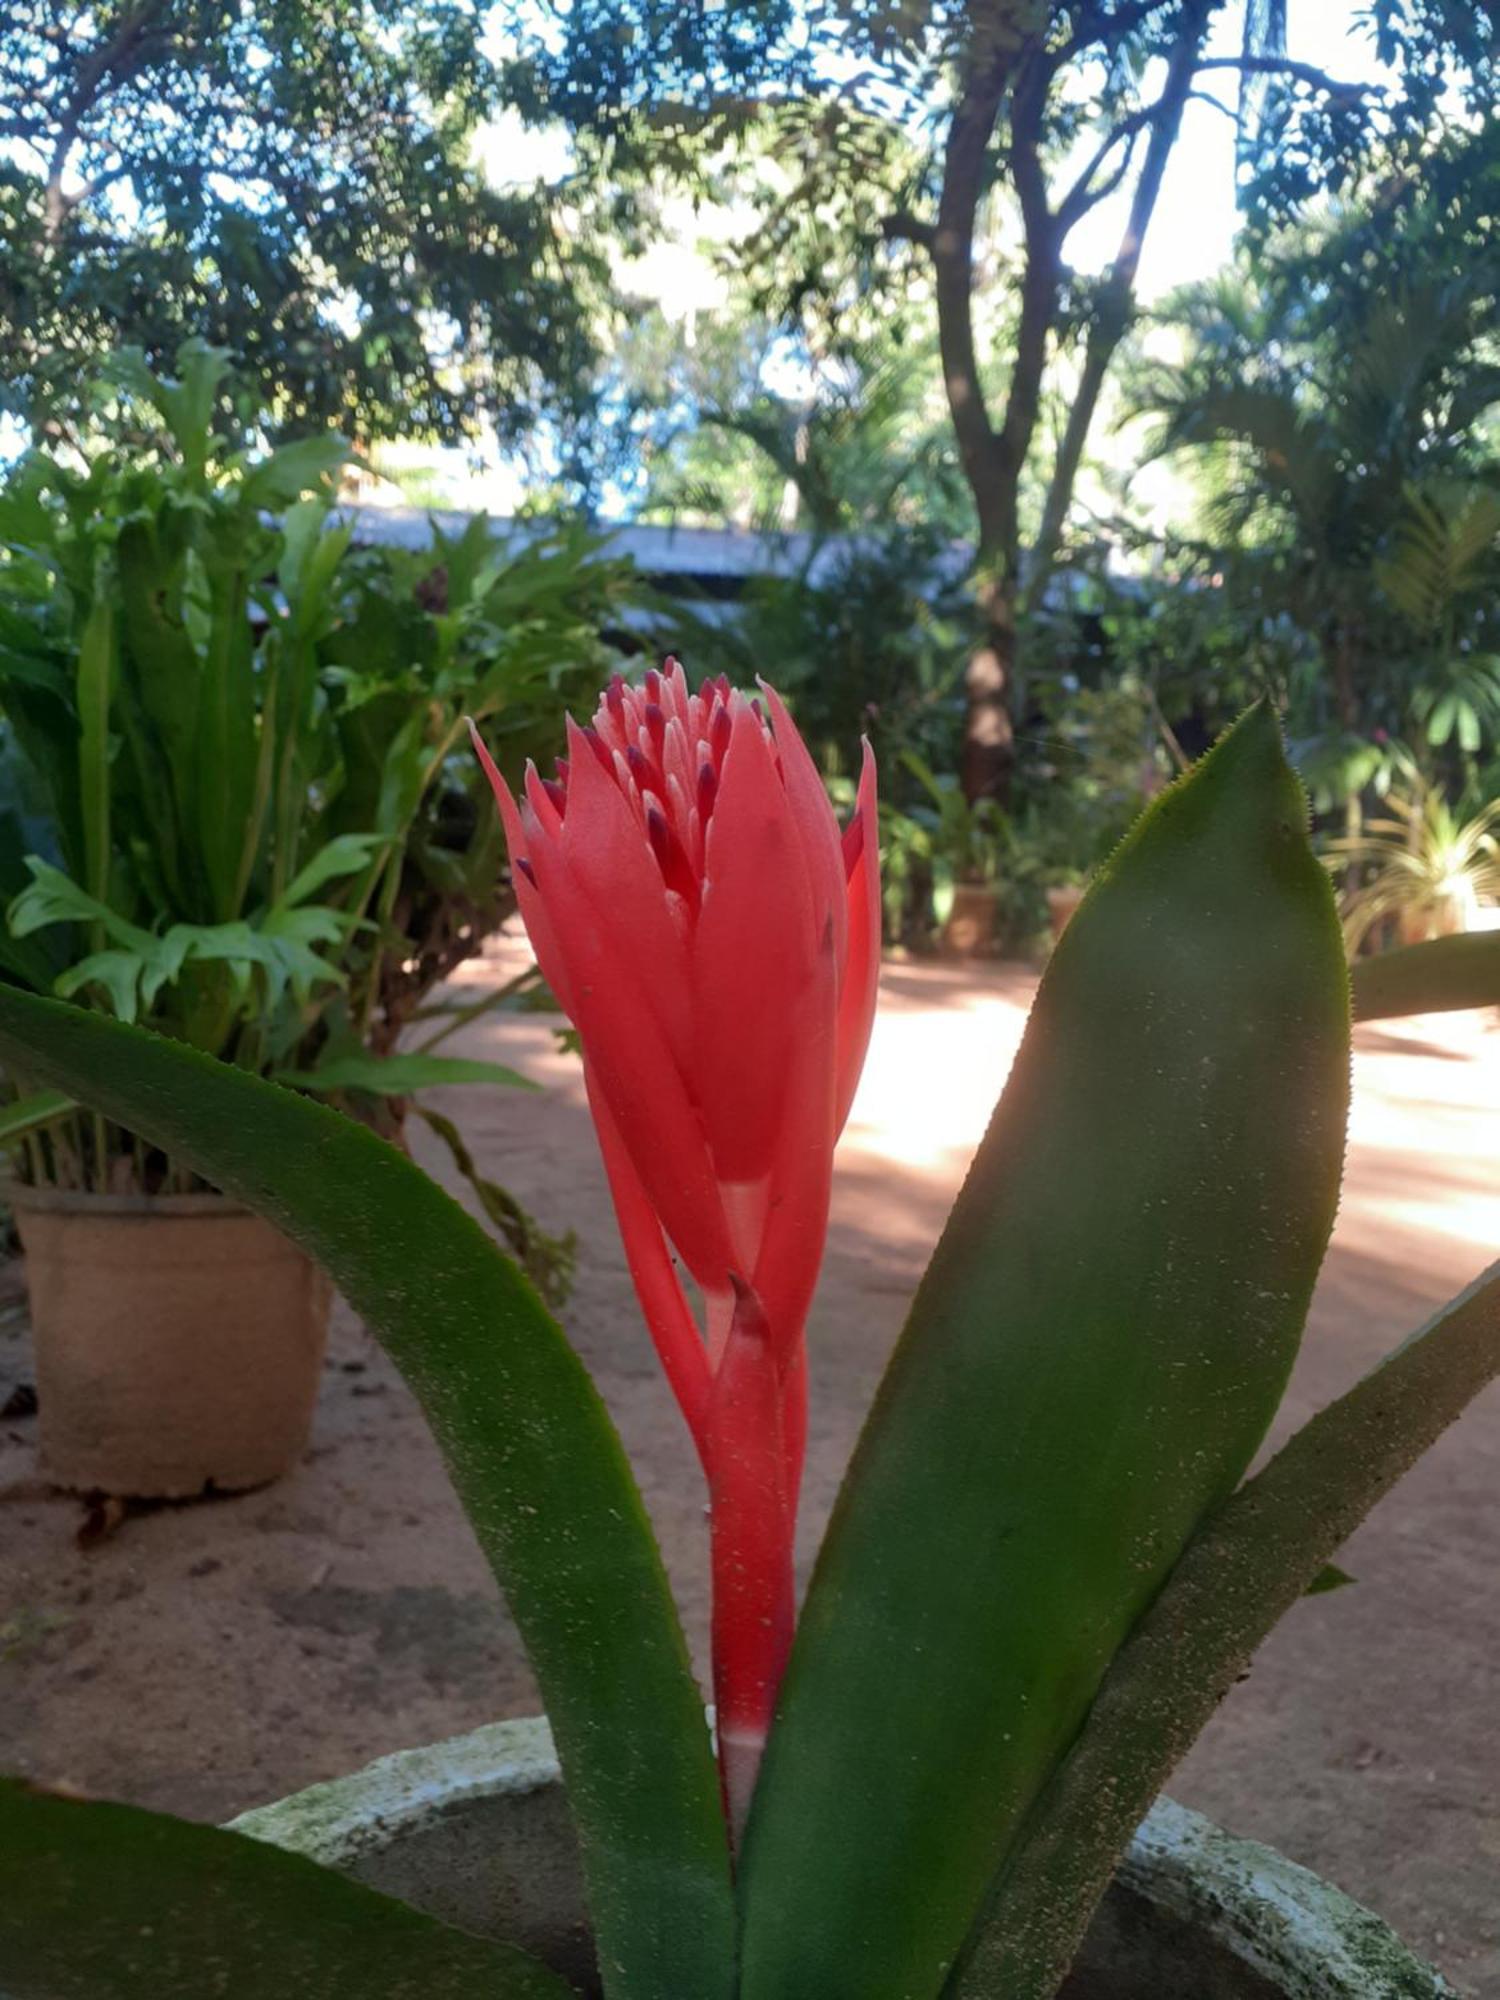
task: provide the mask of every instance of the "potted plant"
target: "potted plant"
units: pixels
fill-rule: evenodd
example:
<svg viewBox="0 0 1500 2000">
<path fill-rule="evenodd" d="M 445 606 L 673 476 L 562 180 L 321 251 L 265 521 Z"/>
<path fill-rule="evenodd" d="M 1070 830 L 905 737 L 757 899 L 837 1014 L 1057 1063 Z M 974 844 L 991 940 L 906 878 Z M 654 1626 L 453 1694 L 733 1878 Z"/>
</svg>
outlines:
<svg viewBox="0 0 1500 2000">
<path fill-rule="evenodd" d="M 1006 847 L 1008 827 L 1004 811 L 995 798 L 967 799 L 955 774 L 938 774 L 913 750 L 901 751 L 899 763 L 916 780 L 924 796 L 907 817 L 922 834 L 922 850 L 931 884 L 932 907 L 942 950 L 950 956 L 965 958 L 991 955 L 998 947 L 1002 891 L 1002 860 Z"/>
<path fill-rule="evenodd" d="M 435 826 L 454 789 L 442 782 L 457 718 L 443 730 L 438 679 L 407 658 L 370 660 L 359 683 L 335 665 L 347 629 L 369 627 L 348 608 L 349 528 L 330 521 L 328 482 L 348 457 L 342 440 L 316 437 L 270 452 L 233 451 L 220 433 L 229 383 L 223 354 L 189 342 L 171 382 L 124 355 L 114 364 L 122 440 L 76 467 L 44 452 L 23 459 L 0 494 L 0 732 L 15 805 L 0 815 L 0 887 L 10 904 L 0 961 L 14 978 L 156 1030 L 247 1070 L 339 1097 L 399 1139 L 387 1110 L 427 1083 L 518 1080 L 508 1070 L 433 1054 L 455 1020 L 427 1029 L 428 1048 L 395 1050 L 401 1028 L 455 958 L 452 942 L 409 975 L 426 942 L 403 920 L 402 887 L 413 878 L 434 882 L 421 915 L 428 933 L 441 931 L 473 865 L 488 873 L 491 922 L 504 910 L 493 844 L 439 849 Z M 167 1497 L 248 1487 L 275 1476 L 301 1454 L 318 1385 L 330 1295 L 324 1276 L 285 1236 L 175 1158 L 62 1098 L 29 1096 L 20 1070 L 0 1130 L 17 1161 L 10 1196 L 27 1254 L 46 1475 L 64 1486 Z M 478 1176 L 449 1120 L 428 1114 L 467 1165 L 483 1203 L 544 1281 L 565 1281 L 568 1246 L 547 1239 L 502 1190 Z M 539 669 L 523 677 L 503 655 L 470 679 L 481 717 L 536 713 Z M 470 950 L 484 934 L 477 915 L 458 938 Z"/>
<path fill-rule="evenodd" d="M 339 902 L 372 853 L 369 837 L 320 835 L 305 804 L 314 721 L 309 669 L 344 537 L 322 534 L 326 502 L 314 497 L 347 454 L 339 439 L 319 439 L 256 459 L 225 454 L 215 438 L 224 357 L 196 344 L 183 350 L 179 382 L 149 378 L 125 355 L 112 386 L 131 411 L 132 444 L 98 450 L 80 469 L 40 451 L 21 461 L 0 493 L 0 704 L 13 764 L 25 767 L 36 812 L 0 820 L 0 883 L 10 903 L 2 956 L 10 973 L 263 1074 L 290 1060 L 308 1024 L 344 981 L 338 953 L 351 925 Z M 301 1454 L 318 1384 L 331 1293 L 316 1265 L 268 1223 L 178 1162 L 80 1107 L 44 1103 L 9 1114 L 17 1169 L 8 1195 L 26 1252 L 47 1476 L 73 1487 L 172 1496 L 261 1484 Z"/>
<path fill-rule="evenodd" d="M 1344 872 L 1345 884 L 1340 905 L 1348 948 L 1355 954 L 1389 922 L 1402 946 L 1463 934 L 1473 928 L 1482 903 L 1500 903 L 1500 800 L 1454 807 L 1437 784 L 1423 778 L 1406 759 L 1407 789 L 1386 794 L 1382 816 L 1369 820 L 1360 834 L 1329 841 L 1326 851 L 1330 865 Z"/>
<path fill-rule="evenodd" d="M 1307 1922 L 1301 1882 L 1241 1855 L 1237 1906 L 1200 1824 L 1158 1814 L 1120 1867 L 1120 1890 L 1171 1916 L 1202 1945 L 1195 1962 L 1152 1950 L 1146 1912 L 1078 1960 L 1092 1914 L 1167 1774 L 1278 1617 L 1306 1591 L 1359 1520 L 1500 1369 L 1500 1275 L 1491 1270 L 1246 1478 L 1291 1366 L 1337 1204 L 1348 1094 L 1349 984 L 1331 896 L 1271 714 L 1257 708 L 1150 811 L 1107 865 L 1049 965 L 1002 1101 L 930 1265 L 860 1441 L 801 1608 L 790 1595 L 790 1551 L 805 1408 L 805 1320 L 825 1224 L 833 1147 L 867 1034 L 878 933 L 873 772 L 842 836 L 785 712 L 667 675 L 610 693 L 554 786 L 497 787 L 526 918 L 552 986 L 574 1017 L 633 1281 L 708 1484 L 716 1725 L 711 1737 L 646 1515 L 607 1415 L 574 1354 L 517 1270 L 428 1180 L 351 1120 L 176 1043 L 18 990 L 0 987 L 0 1050 L 273 1213 L 346 1289 L 419 1395 L 531 1652 L 576 1834 L 583 1901 L 543 1903 L 558 1887 L 523 1824 L 497 1854 L 486 1779 L 454 1785 L 451 1753 L 408 1772 L 452 1837 L 402 1884 L 438 1917 L 241 1833 L 0 1785 L 0 1980 L 16 2000 L 108 1994 L 497 1995 L 675 2000 L 1046 2000 L 1080 1966 L 1073 1994 L 1139 2000 L 1178 1990 L 1290 2000 L 1413 2000 L 1445 1989 L 1373 1921 L 1328 1903 Z M 1455 998 L 1443 944 L 1386 967 L 1375 1006 Z M 339 1801 L 303 1801 L 302 1844 L 337 1854 Z M 532 1736 L 529 1794 L 543 1818 L 558 1807 L 549 1758 Z M 509 1926 L 503 1943 L 446 1920 Z M 368 1847 L 401 1845 L 364 1814 Z"/>
</svg>

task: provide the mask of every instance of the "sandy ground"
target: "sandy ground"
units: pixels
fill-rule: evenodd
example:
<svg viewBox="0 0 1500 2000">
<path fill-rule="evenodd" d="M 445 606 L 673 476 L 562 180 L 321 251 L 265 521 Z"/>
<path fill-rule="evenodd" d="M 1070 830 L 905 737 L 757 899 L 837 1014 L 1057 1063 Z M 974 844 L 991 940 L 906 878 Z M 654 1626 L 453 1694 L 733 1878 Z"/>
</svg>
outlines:
<svg viewBox="0 0 1500 2000">
<path fill-rule="evenodd" d="M 87 1553 L 74 1546 L 80 1506 L 37 1483 L 33 1418 L 0 1423 L 0 1766 L 203 1817 L 222 1816 L 387 1752 L 535 1705 L 515 1636 L 410 1401 L 373 1343 L 339 1311 L 310 1453 L 293 1477 L 255 1495 L 140 1514 Z M 1500 1585 L 1500 1395 L 1490 1391 L 1386 1503 L 1342 1557 L 1358 1586 L 1305 1602 L 1287 1619 L 1179 1774 L 1173 1792 L 1237 1830 L 1268 1840 L 1381 1909 L 1470 1995 L 1500 1996 Z M 842 1154 L 827 1262 L 812 1329 L 813 1415 L 804 1527 L 810 1551 L 911 1289 L 1008 1067 L 1035 981 L 1025 970 L 889 966 L 872 1057 Z M 1349 1184 L 1284 1425 L 1337 1392 L 1484 1265 L 1500 1239 L 1500 1032 L 1476 1017 L 1432 1018 L 1359 1032 Z M 551 1226 L 579 1229 L 580 1277 L 565 1320 L 616 1416 L 659 1530 L 691 1634 L 706 1622 L 702 1504 L 689 1453 L 638 1321 L 572 1059 L 557 1055 L 546 1017 L 507 1017 L 471 1032 L 463 1051 L 508 1060 L 550 1086 L 544 1097 L 494 1091 L 445 1093 L 481 1159 Z M 13 1291 L 0 1306 L 0 1394 L 30 1374 L 23 1314 Z M 517 945 L 467 969 L 471 984 L 515 967 Z"/>
</svg>

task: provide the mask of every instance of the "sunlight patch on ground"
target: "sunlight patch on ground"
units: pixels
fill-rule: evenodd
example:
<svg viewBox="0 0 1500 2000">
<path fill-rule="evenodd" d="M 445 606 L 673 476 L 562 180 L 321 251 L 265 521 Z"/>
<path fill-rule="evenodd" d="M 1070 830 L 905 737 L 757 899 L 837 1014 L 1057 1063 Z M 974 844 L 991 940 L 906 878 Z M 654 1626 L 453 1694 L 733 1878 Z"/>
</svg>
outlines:
<svg viewBox="0 0 1500 2000">
<path fill-rule="evenodd" d="M 884 989 L 863 1077 L 851 1111 L 845 1144 L 852 1149 L 920 1171 L 950 1168 L 956 1156 L 967 1157 L 978 1144 L 1009 1071 L 1023 1029 L 1032 987 L 1028 980 L 1017 993 L 1014 975 L 1000 991 L 989 968 L 973 971 L 931 967 L 901 967 Z"/>
</svg>

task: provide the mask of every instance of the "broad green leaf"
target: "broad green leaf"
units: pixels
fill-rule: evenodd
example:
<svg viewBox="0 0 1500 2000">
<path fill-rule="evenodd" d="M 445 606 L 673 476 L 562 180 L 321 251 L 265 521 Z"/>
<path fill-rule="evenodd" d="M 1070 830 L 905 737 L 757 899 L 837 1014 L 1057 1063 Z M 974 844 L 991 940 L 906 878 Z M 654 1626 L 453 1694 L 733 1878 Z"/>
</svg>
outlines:
<svg viewBox="0 0 1500 2000">
<path fill-rule="evenodd" d="M 320 638 L 331 621 L 330 591 L 339 566 L 353 539 L 353 523 L 344 521 L 327 527 L 328 507 L 323 501 L 305 501 L 286 511 L 282 523 L 286 547 L 279 580 L 286 595 L 292 631 L 300 641 Z"/>
<path fill-rule="evenodd" d="M 1500 932 L 1491 931 L 1440 939 L 1357 960 L 1352 968 L 1353 1013 L 1357 1021 L 1500 1005 Z"/>
<path fill-rule="evenodd" d="M 527 1283 L 468 1215 L 398 1151 L 339 1113 L 166 1040 L 10 989 L 0 989 L 0 1060 L 36 1082 L 69 1091 L 267 1216 L 319 1260 L 391 1354 L 423 1406 L 476 1534 L 498 1577 L 527 1647 L 557 1742 L 580 1841 L 592 1919 L 612 2000 L 727 2000 L 732 1978 L 732 1912 L 724 1827 L 703 1711 L 655 1541 L 616 1433 L 582 1365 Z"/>
<path fill-rule="evenodd" d="M 200 482 L 204 476 L 213 439 L 213 424 L 220 392 L 231 365 L 230 350 L 213 346 L 194 336 L 180 344 L 175 359 L 179 377 L 175 381 L 163 372 L 154 375 L 142 358 L 133 374 L 136 393 L 145 395 L 163 413 L 186 469 Z"/>
<path fill-rule="evenodd" d="M 841 1493 L 808 1594 L 749 1826 L 741 1878 L 743 2000 L 926 2000 L 936 1995 L 1026 1811 L 1076 1734 L 1108 1665 L 1199 1522 L 1236 1487 L 1282 1395 L 1335 1211 L 1349 1080 L 1347 980 L 1331 891 L 1307 841 L 1305 803 L 1262 707 L 1156 803 L 1104 870 L 1054 954 L 998 1111 L 920 1289 Z"/>
<path fill-rule="evenodd" d="M 0 1988 L 9 2000 L 203 2000 L 215 1993 L 246 2000 L 501 2000 L 568 2000 L 574 1989 L 523 1950 L 478 1939 L 308 1860 L 240 1834 L 118 1804 L 85 1801 L 0 1778 Z"/>
<path fill-rule="evenodd" d="M 55 981 L 55 990 L 63 999 L 70 999 L 92 987 L 100 988 L 108 997 L 111 1010 L 122 1022 L 132 1023 L 137 1019 L 142 979 L 147 964 L 138 954 L 128 949 L 110 948 L 89 955 L 64 971 Z"/>
<path fill-rule="evenodd" d="M 316 908 L 284 912 L 279 924 L 272 920 L 259 927 L 240 921 L 213 926 L 174 925 L 161 941 L 173 977 L 187 961 L 223 963 L 231 968 L 243 993 L 248 994 L 251 971 L 258 967 L 264 980 L 264 1009 L 273 1011 L 290 985 L 299 1004 L 306 1004 L 317 985 L 344 985 L 345 972 L 310 948 L 309 937 L 327 942 L 341 929 L 331 914 Z M 148 1005 L 163 982 L 154 976 L 143 981 L 143 993 Z"/>
<path fill-rule="evenodd" d="M 365 866 L 382 843 L 380 835 L 342 834 L 327 842 L 289 884 L 281 899 L 282 905 L 290 907 L 304 903 L 328 882 L 356 872 Z"/>
<path fill-rule="evenodd" d="M 80 723 L 78 751 L 79 789 L 89 889 L 100 901 L 108 900 L 111 859 L 109 718 L 112 699 L 116 638 L 111 582 L 107 569 L 101 567 L 93 606 L 80 639 L 77 672 L 77 700 Z"/>
<path fill-rule="evenodd" d="M 171 615 L 169 606 L 177 576 L 178 560 L 173 548 L 164 546 L 155 521 L 148 517 L 123 521 L 117 538 L 116 554 L 124 633 L 128 655 L 128 676 L 138 696 L 142 718 L 158 744 L 178 811 L 192 794 L 201 676 L 200 660 L 180 620 Z"/>
<path fill-rule="evenodd" d="M 14 899 L 5 917 L 12 936 L 23 938 L 37 930 L 58 922 L 75 922 L 99 926 L 115 943 L 148 958 L 155 940 L 151 934 L 132 924 L 53 865 L 33 855 L 25 858 L 33 881 Z"/>
<path fill-rule="evenodd" d="M 13 1146 L 31 1133 L 42 1130 L 71 1113 L 77 1107 L 73 1099 L 59 1092 L 50 1091 L 31 1094 L 0 1106 L 0 1146 Z"/>
<path fill-rule="evenodd" d="M 386 749 L 374 822 L 381 832 L 394 840 L 403 836 L 420 800 L 428 764 L 425 714 L 413 713 L 398 729 Z"/>
<path fill-rule="evenodd" d="M 334 434 L 304 438 L 277 448 L 264 458 L 245 467 L 240 495 L 247 506 L 276 510 L 294 502 L 302 495 L 328 486 L 337 470 L 351 457 L 349 443 Z"/>
<path fill-rule="evenodd" d="M 539 1086 L 519 1073 L 501 1064 L 479 1060 L 399 1053 L 385 1058 L 372 1054 L 335 1058 L 311 1070 L 280 1072 L 277 1081 L 320 1093 L 350 1089 L 384 1095 L 405 1095 L 428 1088 L 457 1084 L 490 1084 L 535 1091 Z"/>
<path fill-rule="evenodd" d="M 1500 1269 L 1493 1265 L 1352 1390 L 1317 1415 L 1202 1528 L 1111 1668 L 1083 1730 L 1039 1801 L 997 1882 L 963 1968 L 951 1985 L 955 2000 L 1051 2000 L 1123 1849 L 1166 1780 L 1278 1620 L 1309 1590 L 1332 1555 L 1398 1480 L 1500 1372 Z"/>
<path fill-rule="evenodd" d="M 202 654 L 194 771 L 197 826 L 202 859 L 213 898 L 212 914 L 225 923 L 238 918 L 245 830 L 253 815 L 259 754 L 253 633 L 249 613 L 249 574 L 241 562 L 220 560 L 213 565 L 211 615 Z"/>
</svg>

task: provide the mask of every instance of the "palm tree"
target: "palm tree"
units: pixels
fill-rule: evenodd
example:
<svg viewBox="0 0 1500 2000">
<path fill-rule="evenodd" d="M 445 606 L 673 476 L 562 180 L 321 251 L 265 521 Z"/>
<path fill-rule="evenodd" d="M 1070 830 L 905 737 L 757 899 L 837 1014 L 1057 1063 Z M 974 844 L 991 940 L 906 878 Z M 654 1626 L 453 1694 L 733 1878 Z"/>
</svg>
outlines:
<svg viewBox="0 0 1500 2000">
<path fill-rule="evenodd" d="M 1361 265 L 1339 285 L 1316 282 L 1331 262 L 1326 246 L 1256 278 L 1245 268 L 1178 296 L 1168 314 L 1186 339 L 1185 362 L 1146 370 L 1137 401 L 1162 417 L 1154 454 L 1195 451 L 1208 478 L 1205 533 L 1252 574 L 1263 595 L 1317 641 L 1339 728 L 1358 735 L 1379 718 L 1400 730 L 1414 714 L 1436 742 L 1500 724 L 1500 676 L 1458 652 L 1457 615 L 1500 583 L 1500 461 L 1476 444 L 1475 420 L 1500 397 L 1500 372 L 1485 356 L 1484 341 L 1500 281 L 1495 252 L 1462 270 L 1409 270 L 1395 276 Z"/>
</svg>

